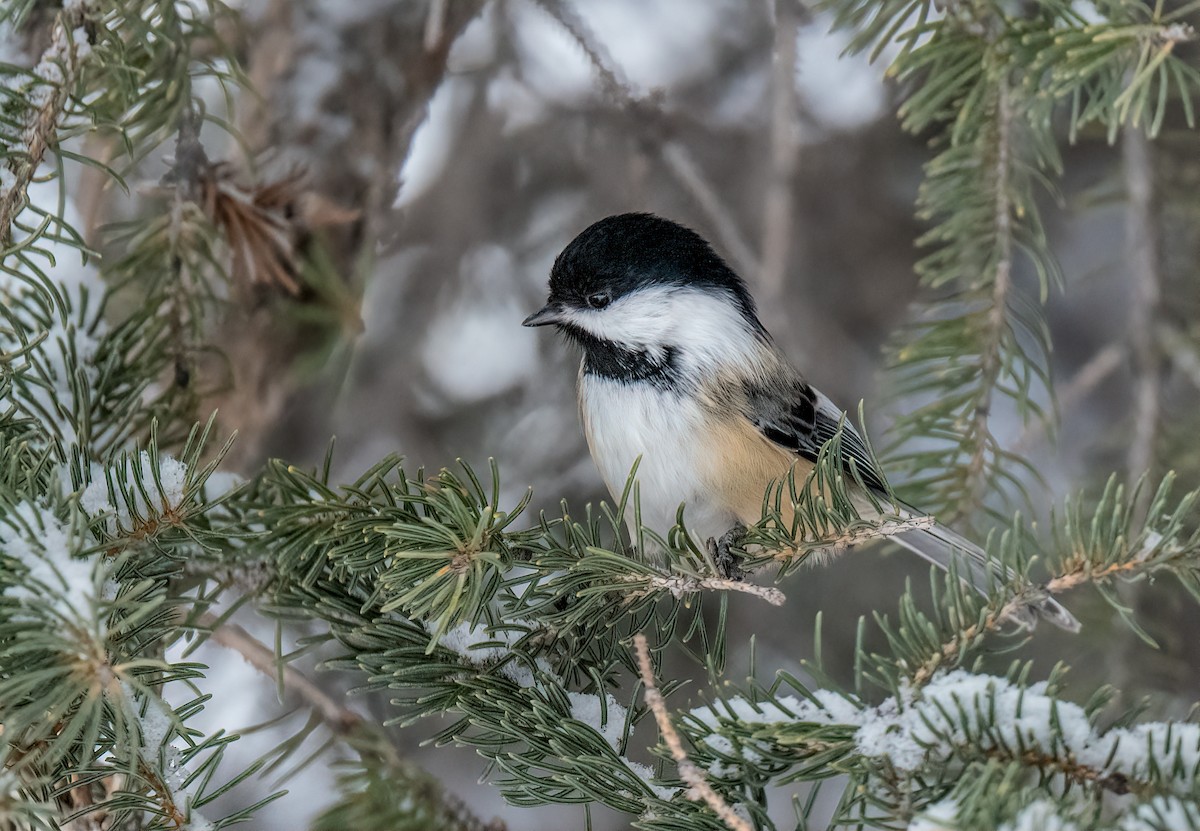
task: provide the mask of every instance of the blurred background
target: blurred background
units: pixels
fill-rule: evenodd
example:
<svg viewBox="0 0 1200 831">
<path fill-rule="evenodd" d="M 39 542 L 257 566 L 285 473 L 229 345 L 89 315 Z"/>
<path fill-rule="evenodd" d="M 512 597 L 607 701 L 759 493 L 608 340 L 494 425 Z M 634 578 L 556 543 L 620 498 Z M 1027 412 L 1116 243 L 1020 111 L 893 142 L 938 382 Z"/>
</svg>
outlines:
<svg viewBox="0 0 1200 831">
<path fill-rule="evenodd" d="M 498 462 L 510 507 L 531 487 L 534 511 L 607 498 L 583 442 L 573 399 L 578 356 L 548 331 L 523 329 L 520 320 L 543 303 L 552 259 L 574 235 L 601 216 L 638 209 L 663 214 L 702 232 L 750 283 L 769 329 L 811 381 L 848 410 L 865 400 L 868 426 L 881 447 L 897 402 L 889 398 L 883 348 L 921 300 L 913 267 L 923 226 L 913 215 L 928 139 L 902 132 L 894 115 L 905 91 L 884 79 L 887 57 L 841 56 L 849 40 L 822 13 L 780 0 L 244 0 L 231 33 L 252 88 L 228 106 L 217 88 L 207 91 L 210 111 L 231 116 L 243 143 L 214 128 L 201 134 L 208 155 L 266 183 L 300 175 L 303 239 L 311 258 L 297 294 L 257 281 L 229 310 L 215 337 L 228 358 L 204 367 L 224 426 L 240 431 L 230 466 L 250 474 L 269 456 L 317 466 L 335 435 L 334 480 L 347 482 L 387 453 L 402 452 L 414 468 Z M 1149 239 L 1163 272 L 1164 298 L 1155 313 L 1194 334 L 1200 168 L 1193 134 L 1169 124 L 1145 168 L 1099 133 L 1065 146 L 1065 175 L 1045 197 L 1045 219 L 1067 283 L 1046 304 L 1061 426 L 1030 426 L 1001 413 L 993 428 L 1003 441 L 1032 455 L 1045 483 L 1031 480 L 1034 519 L 1062 495 L 1126 474 L 1134 379 L 1148 370 L 1119 346 L 1130 325 L 1130 215 L 1124 195 L 1131 177 L 1148 177 L 1154 197 Z M 893 609 L 906 579 L 925 581 L 924 566 L 876 547 L 788 579 L 785 609 L 737 598 L 732 605 L 730 677 L 739 681 L 749 669 L 743 646 L 755 632 L 760 674 L 782 668 L 802 676 L 818 611 L 824 614 L 825 653 L 836 675 L 847 680 L 858 616 Z M 1144 623 L 1163 648 L 1149 654 L 1103 603 L 1070 599 L 1086 630 L 1077 638 L 1046 630 L 1023 653 L 1043 676 L 1060 655 L 1070 654 L 1081 690 L 1109 680 L 1133 696 L 1152 690 L 1167 710 L 1195 697 L 1199 661 L 1194 614 L 1173 588 L 1160 586 Z M 579 810 L 508 808 L 480 779 L 484 763 L 471 752 L 417 746 L 438 724 L 395 730 L 396 742 L 483 816 L 499 815 L 514 829 L 582 827 Z M 1158 363 L 1153 466 L 1196 483 L 1196 392 L 1200 360 Z M 271 681 L 211 643 L 196 657 L 221 669 L 207 680 L 213 691 L 247 691 L 201 718 L 200 725 L 256 724 L 285 711 Z M 260 828 L 301 828 L 336 797 L 328 752 L 287 783 L 293 793 L 258 816 Z M 230 751 L 249 758 L 288 734 L 286 725 L 249 734 Z M 360 698 L 351 705 L 374 718 L 394 716 L 386 701 Z M 243 613 L 240 623 L 269 644 L 274 625 Z M 594 828 L 623 828 L 624 818 L 595 815 Z M 337 679 L 313 674 L 333 692 Z M 1016 275 L 1033 292 L 1033 275 Z"/>
</svg>

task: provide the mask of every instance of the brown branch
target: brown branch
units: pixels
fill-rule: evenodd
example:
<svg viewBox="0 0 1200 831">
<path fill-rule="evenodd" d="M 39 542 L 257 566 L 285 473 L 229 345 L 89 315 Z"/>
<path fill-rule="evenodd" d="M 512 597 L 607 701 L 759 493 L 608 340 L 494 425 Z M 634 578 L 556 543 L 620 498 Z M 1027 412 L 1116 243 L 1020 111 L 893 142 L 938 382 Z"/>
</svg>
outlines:
<svg viewBox="0 0 1200 831">
<path fill-rule="evenodd" d="M 1072 567 L 1059 576 L 1052 579 L 1045 586 L 1045 590 L 1052 594 L 1058 594 L 1074 588 L 1086 582 L 1098 582 L 1123 573 L 1134 571 L 1144 564 L 1139 560 L 1113 563 L 1096 570 L 1085 558 L 1080 557 L 1072 561 Z"/>
<path fill-rule="evenodd" d="M 1075 783 L 1082 785 L 1094 785 L 1118 795 L 1123 795 L 1146 790 L 1144 783 L 1133 783 L 1122 773 L 1110 773 L 1068 759 L 1064 759 L 1030 750 L 1019 754 L 1004 751 L 992 750 L 984 755 L 1006 761 L 1017 761 L 1024 765 L 1042 770 L 1049 768 Z"/>
<path fill-rule="evenodd" d="M 693 199 L 707 218 L 718 238 L 739 271 L 746 275 L 760 273 L 759 261 L 731 213 L 686 146 L 661 136 L 662 113 L 653 97 L 638 96 L 600 42 L 576 13 L 560 0 L 533 0 L 536 4 L 550 15 L 579 46 L 597 74 L 603 92 L 619 109 L 635 115 L 634 123 L 658 148 L 667 170 Z"/>
<path fill-rule="evenodd" d="M 798 165 L 799 143 L 795 76 L 797 55 L 797 29 L 800 22 L 799 6 L 791 0 L 775 0 L 775 30 L 771 84 L 771 109 L 770 154 L 762 223 L 760 283 L 763 297 L 762 308 L 776 315 L 784 314 L 779 309 L 795 232 L 793 187 Z"/>
<path fill-rule="evenodd" d="M 910 531 L 930 528 L 937 523 L 933 517 L 925 516 L 917 516 L 904 519 L 888 519 L 881 521 L 878 525 L 845 531 L 835 536 L 825 538 L 800 540 L 794 545 L 783 546 L 777 549 L 773 558 L 778 561 L 790 559 L 794 557 L 807 557 L 820 552 L 834 554 L 867 542 L 889 538 Z"/>
<path fill-rule="evenodd" d="M 1126 479 L 1131 486 L 1151 469 L 1161 411 L 1162 356 L 1157 347 L 1155 325 L 1161 297 L 1161 272 L 1158 250 L 1158 232 L 1154 204 L 1153 170 L 1149 140 L 1140 128 L 1130 126 L 1123 130 L 1123 161 L 1128 204 L 1126 216 L 1126 248 L 1132 285 L 1129 322 L 1129 340 L 1134 364 L 1133 407 L 1133 428 L 1126 458 Z M 1135 506 L 1134 519 L 1138 525 L 1144 519 L 1151 494 L 1143 490 Z"/>
<path fill-rule="evenodd" d="M 683 145 L 676 141 L 667 141 L 662 144 L 661 155 L 668 170 L 706 216 L 721 243 L 732 259 L 737 270 L 744 274 L 760 273 L 760 268 L 757 257 L 741 232 L 733 215 L 715 189 L 704 175 L 691 152 Z"/>
<path fill-rule="evenodd" d="M 394 746 L 383 737 L 363 717 L 338 702 L 302 673 L 287 664 L 280 666 L 274 651 L 236 624 L 228 623 L 221 624 L 215 615 L 206 612 L 198 619 L 198 626 L 211 630 L 213 641 L 240 654 L 252 667 L 273 680 L 282 676 L 284 689 L 296 694 L 314 710 L 329 729 L 361 753 L 374 753 L 403 778 L 414 782 L 423 798 L 436 802 L 437 816 L 446 823 L 438 827 L 460 831 L 505 831 L 506 825 L 498 819 L 485 821 L 475 816 L 462 800 L 449 793 L 424 770 L 402 758 Z"/>
<path fill-rule="evenodd" d="M 83 28 L 92 13 L 90 3 L 68 4 L 59 14 L 51 32 L 51 41 L 33 71 L 40 81 L 32 82 L 30 96 L 41 99 L 41 103 L 31 108 L 24 122 L 21 140 L 23 152 L 8 152 L 7 167 L 12 178 L 5 187 L 0 187 L 0 247 L 8 246 L 12 239 L 12 226 L 26 200 L 28 188 L 49 147 L 55 143 L 58 127 L 83 60 L 73 39 L 73 33 Z"/>
<path fill-rule="evenodd" d="M 982 621 L 973 624 L 962 631 L 955 638 L 944 643 L 939 650 L 933 653 L 912 672 L 911 677 L 913 685 L 919 687 L 925 685 L 941 667 L 957 659 L 962 653 L 976 644 L 987 634 L 996 631 L 1003 624 L 1030 604 L 1032 592 L 1022 592 L 1010 599 L 997 610 L 988 613 Z"/>
<path fill-rule="evenodd" d="M 256 639 L 240 626 L 230 623 L 219 624 L 218 618 L 211 613 L 205 613 L 198 619 L 198 626 L 211 630 L 213 642 L 239 653 L 251 666 L 272 679 L 282 678 L 284 688 L 296 694 L 310 706 L 335 735 L 345 736 L 361 725 L 364 720 L 360 715 L 340 704 L 304 675 L 289 664 L 281 664 L 277 661 L 275 651 Z"/>
<path fill-rule="evenodd" d="M 1144 555 L 1131 560 L 1112 563 L 1097 569 L 1085 556 L 1076 556 L 1065 561 L 1065 570 L 1041 586 L 1032 586 L 1015 594 L 996 611 L 988 613 L 982 621 L 976 623 L 959 633 L 957 637 L 944 643 L 941 648 L 915 669 L 911 676 L 914 684 L 920 686 L 928 682 L 937 670 L 976 644 L 984 636 L 999 629 L 1003 624 L 1023 609 L 1035 603 L 1044 595 L 1054 596 L 1070 590 L 1086 582 L 1099 582 L 1121 574 L 1132 572 L 1144 565 L 1143 559 Z"/>
<path fill-rule="evenodd" d="M 752 831 L 750 824 L 736 813 L 726 800 L 712 788 L 702 770 L 688 758 L 679 735 L 673 726 L 664 700 L 657 687 L 650 658 L 648 644 L 644 634 L 638 633 L 634 639 L 641 679 L 645 688 L 645 700 L 653 713 L 661 735 L 677 765 L 681 778 L 689 787 L 686 796 L 694 801 L 704 801 L 732 831 Z"/>
<path fill-rule="evenodd" d="M 448 9 L 448 0 L 431 0 L 426 19 L 426 23 L 423 35 L 423 45 L 426 52 L 431 53 L 437 50 L 445 39 L 446 20 Z"/>
</svg>

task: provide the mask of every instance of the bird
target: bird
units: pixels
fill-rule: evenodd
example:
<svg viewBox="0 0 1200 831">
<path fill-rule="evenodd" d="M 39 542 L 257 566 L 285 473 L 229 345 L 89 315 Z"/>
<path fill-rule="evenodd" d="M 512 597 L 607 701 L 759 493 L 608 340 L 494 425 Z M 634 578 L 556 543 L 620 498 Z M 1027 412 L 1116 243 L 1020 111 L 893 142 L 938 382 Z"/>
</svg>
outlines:
<svg viewBox="0 0 1200 831">
<path fill-rule="evenodd" d="M 552 326 L 582 350 L 577 385 L 580 416 L 590 453 L 611 495 L 619 502 L 636 461 L 642 525 L 659 530 L 674 526 L 681 504 L 693 538 L 709 541 L 709 551 L 727 552 L 744 528 L 760 520 L 766 490 L 790 474 L 803 483 L 826 443 L 840 434 L 843 464 L 854 468 L 848 478 L 861 516 L 879 515 L 876 505 L 889 507 L 905 519 L 925 515 L 893 498 L 865 441 L 838 406 L 795 369 L 761 322 L 747 284 L 700 234 L 669 219 L 648 213 L 625 213 L 601 219 L 580 232 L 559 254 L 551 267 L 547 304 L 523 320 L 526 327 Z M 986 594 L 990 570 L 1004 577 L 1009 573 L 976 545 L 944 525 L 931 521 L 891 539 L 944 570 L 955 564 L 961 578 Z M 1074 632 L 1079 622 L 1055 599 L 1044 596 L 1013 617 L 1031 627 L 1036 615 Z M 624 518 L 634 540 L 638 532 L 631 507 Z"/>
</svg>

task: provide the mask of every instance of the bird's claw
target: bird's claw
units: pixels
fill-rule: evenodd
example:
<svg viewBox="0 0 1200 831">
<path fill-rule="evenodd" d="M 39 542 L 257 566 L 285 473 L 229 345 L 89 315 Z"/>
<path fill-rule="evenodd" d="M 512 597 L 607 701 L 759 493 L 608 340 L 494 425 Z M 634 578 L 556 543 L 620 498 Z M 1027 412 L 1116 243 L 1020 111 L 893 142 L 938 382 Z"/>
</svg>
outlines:
<svg viewBox="0 0 1200 831">
<path fill-rule="evenodd" d="M 717 571 L 723 578 L 736 581 L 742 581 L 745 575 L 740 566 L 743 557 L 734 551 L 735 546 L 739 545 L 744 537 L 746 529 L 739 522 L 718 539 L 708 538 L 706 545 L 709 554 L 713 561 Z"/>
</svg>

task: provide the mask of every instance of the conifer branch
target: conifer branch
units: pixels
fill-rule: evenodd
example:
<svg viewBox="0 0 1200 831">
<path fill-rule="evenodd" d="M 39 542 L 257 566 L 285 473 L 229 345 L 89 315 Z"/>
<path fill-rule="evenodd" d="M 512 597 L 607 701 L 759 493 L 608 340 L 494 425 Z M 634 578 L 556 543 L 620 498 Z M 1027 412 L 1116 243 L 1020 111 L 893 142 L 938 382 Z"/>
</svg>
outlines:
<svg viewBox="0 0 1200 831">
<path fill-rule="evenodd" d="M 911 667 L 904 667 L 909 671 L 913 687 L 921 687 L 928 683 L 940 669 L 960 662 L 963 655 L 979 646 L 987 635 L 997 632 L 1001 627 L 1010 622 L 1023 610 L 1027 608 L 1037 592 L 1017 593 L 997 608 L 986 612 L 981 620 L 964 628 L 942 644 L 940 648 L 933 650 L 923 662 Z"/>
<path fill-rule="evenodd" d="M 1012 157 L 1013 150 L 1012 127 L 1014 117 L 1008 79 L 1003 76 L 997 84 L 995 122 L 995 162 L 990 183 L 994 190 L 993 234 L 994 260 L 990 301 L 980 335 L 980 375 L 970 430 L 965 440 L 971 451 L 966 464 L 963 492 L 967 498 L 956 506 L 956 517 L 970 514 L 986 497 L 991 478 L 987 473 L 988 452 L 996 443 L 989 426 L 994 396 L 1002 365 L 1005 338 L 1009 323 L 1009 296 L 1012 289 L 1013 248 L 1014 243 L 1011 195 Z"/>
<path fill-rule="evenodd" d="M 91 0 L 66 3 L 58 14 L 51 31 L 51 41 L 33 70 L 32 89 L 21 135 L 22 153 L 7 153 L 7 176 L 0 176 L 0 249 L 6 248 L 12 241 L 12 226 L 26 199 L 28 188 L 44 158 L 46 151 L 56 143 L 56 138 L 66 106 L 83 64 L 91 52 L 90 45 L 75 43 L 76 34 L 83 32 L 93 13 Z"/>
<path fill-rule="evenodd" d="M 836 554 L 858 546 L 890 538 L 910 531 L 930 528 L 936 523 L 933 517 L 917 516 L 903 519 L 884 518 L 872 523 L 860 524 L 840 530 L 833 530 L 824 536 L 811 536 L 785 541 L 775 537 L 776 542 L 768 547 L 771 558 L 777 562 L 802 561 L 813 555 Z"/>
</svg>

